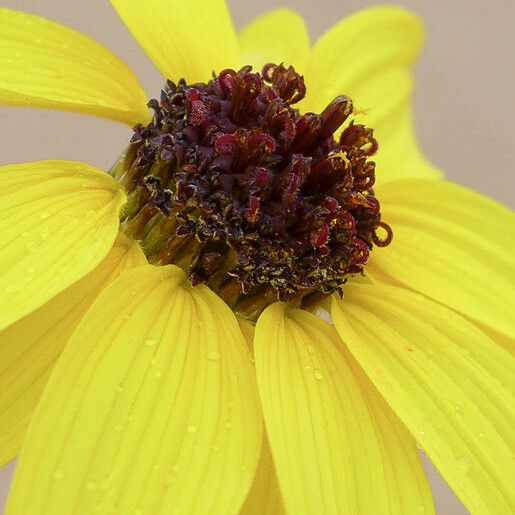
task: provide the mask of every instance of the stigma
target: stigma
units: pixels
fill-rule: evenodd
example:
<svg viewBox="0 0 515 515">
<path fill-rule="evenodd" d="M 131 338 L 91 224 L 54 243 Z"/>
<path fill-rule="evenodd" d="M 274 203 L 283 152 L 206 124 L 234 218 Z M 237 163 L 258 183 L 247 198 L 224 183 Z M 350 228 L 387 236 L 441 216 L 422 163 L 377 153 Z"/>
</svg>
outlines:
<svg viewBox="0 0 515 515">
<path fill-rule="evenodd" d="M 125 187 L 129 199 L 122 216 L 122 231 L 140 241 L 149 261 L 157 265 L 176 264 L 185 270 L 192 284 L 204 283 L 214 290 L 235 310 L 252 319 L 274 300 L 307 303 L 341 290 L 350 275 L 362 274 L 373 246 L 387 246 L 392 238 L 392 229 L 381 219 L 380 204 L 374 193 L 375 163 L 370 159 L 379 147 L 372 129 L 353 123 L 353 102 L 346 96 L 338 96 L 320 113 L 302 113 L 293 106 L 306 96 L 304 79 L 291 67 L 269 64 L 259 73 L 246 66 L 237 71 L 230 69 L 224 70 L 207 83 L 167 82 L 159 98 L 148 102 L 155 115 L 149 125 L 136 125 L 128 147 L 111 172 Z"/>
</svg>

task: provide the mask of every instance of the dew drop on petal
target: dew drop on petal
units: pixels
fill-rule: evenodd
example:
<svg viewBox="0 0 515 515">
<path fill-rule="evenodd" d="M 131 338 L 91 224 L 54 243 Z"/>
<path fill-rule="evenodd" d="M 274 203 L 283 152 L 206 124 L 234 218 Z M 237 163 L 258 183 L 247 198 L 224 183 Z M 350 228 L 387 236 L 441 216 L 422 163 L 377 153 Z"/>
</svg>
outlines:
<svg viewBox="0 0 515 515">
<path fill-rule="evenodd" d="M 40 244 L 35 241 L 27 241 L 26 244 L 27 249 L 31 252 L 37 252 L 39 249 Z"/>
<path fill-rule="evenodd" d="M 466 473 L 469 471 L 472 465 L 472 461 L 470 457 L 462 455 L 457 457 L 457 461 L 461 469 Z"/>
<path fill-rule="evenodd" d="M 21 291 L 25 286 L 26 284 L 27 283 L 20 281 L 16 282 L 14 282 L 9 284 L 5 286 L 5 291 L 9 293 L 13 293 Z"/>
<path fill-rule="evenodd" d="M 53 479 L 57 479 L 55 480 L 62 479 L 64 476 L 64 471 L 61 469 L 56 469 L 53 473 Z"/>
<path fill-rule="evenodd" d="M 314 378 L 318 381 L 320 381 L 324 379 L 324 375 L 319 371 L 321 370 L 314 370 Z"/>
<path fill-rule="evenodd" d="M 211 361 L 218 361 L 221 359 L 221 355 L 219 351 L 217 350 L 211 350 L 213 351 L 209 351 L 206 355 L 207 359 Z"/>
<path fill-rule="evenodd" d="M 86 489 L 89 490 L 95 490 L 98 486 L 98 484 L 94 481 L 88 481 L 86 484 Z"/>
</svg>

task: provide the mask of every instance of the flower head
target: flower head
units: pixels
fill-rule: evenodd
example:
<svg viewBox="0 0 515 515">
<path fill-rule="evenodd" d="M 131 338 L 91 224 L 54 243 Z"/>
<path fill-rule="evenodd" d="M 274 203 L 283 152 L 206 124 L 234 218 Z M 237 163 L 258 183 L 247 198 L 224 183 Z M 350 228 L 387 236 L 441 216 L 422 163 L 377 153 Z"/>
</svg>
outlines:
<svg viewBox="0 0 515 515">
<path fill-rule="evenodd" d="M 240 315 L 255 319 L 266 306 L 276 300 L 314 302 L 341 288 L 348 275 L 362 273 L 374 243 L 384 247 L 391 239 L 391 230 L 380 218 L 380 205 L 372 190 L 375 180 L 375 163 L 369 160 L 378 146 L 371 129 L 350 122 L 336 141 L 333 135 L 352 114 L 352 101 L 344 96 L 337 97 L 319 115 L 312 113 L 302 115 L 293 105 L 304 98 L 306 90 L 303 78 L 291 67 L 267 64 L 262 73 L 253 73 L 250 65 L 238 71 L 224 70 L 207 84 L 168 83 L 159 100 L 148 102 L 156 113 L 148 126 L 137 125 L 129 147 L 112 171 L 129 193 L 128 203 L 122 218 L 122 231 L 140 241 L 150 262 L 161 265 L 177 263 L 186 271 L 192 284 L 206 283 Z M 380 228 L 386 230 L 386 239 L 382 240 L 377 233 Z"/>
<path fill-rule="evenodd" d="M 311 47 L 301 17 L 288 10 L 275 11 L 253 22 L 237 37 L 224 0 L 112 0 L 115 9 L 167 79 L 162 94 L 146 106 L 146 96 L 128 67 L 101 45 L 59 24 L 7 9 L 0 9 L 0 55 L 5 63 L 0 79 L 1 103 L 73 110 L 118 120 L 135 126 L 121 157 L 107 174 L 81 162 L 47 161 L 3 166 L 0 170 L 0 215 L 4 227 L 0 241 L 0 461 L 11 460 L 23 444 L 8 507 L 8 514 L 302 513 L 410 513 L 434 511 L 431 494 L 416 451 L 417 441 L 472 513 L 507 513 L 513 508 L 509 385 L 513 361 L 513 319 L 509 302 L 513 284 L 513 214 L 508 209 L 445 180 L 420 154 L 410 128 L 411 65 L 420 45 L 420 25 L 414 16 L 398 8 L 372 8 L 341 21 Z"/>
</svg>

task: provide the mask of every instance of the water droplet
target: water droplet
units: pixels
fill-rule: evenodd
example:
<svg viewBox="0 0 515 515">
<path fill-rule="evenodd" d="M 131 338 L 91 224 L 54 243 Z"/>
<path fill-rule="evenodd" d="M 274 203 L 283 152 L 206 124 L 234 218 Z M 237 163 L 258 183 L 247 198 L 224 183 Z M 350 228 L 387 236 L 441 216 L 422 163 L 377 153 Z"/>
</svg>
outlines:
<svg viewBox="0 0 515 515">
<path fill-rule="evenodd" d="M 94 481 L 88 481 L 86 484 L 86 489 L 91 490 L 95 490 L 98 486 L 98 484 Z"/>
<path fill-rule="evenodd" d="M 478 435 L 480 438 L 484 438 L 485 437 L 485 433 L 483 432 L 479 432 Z"/>
<path fill-rule="evenodd" d="M 457 461 L 461 469 L 467 472 L 469 471 L 472 465 L 472 462 L 470 457 L 466 456 L 457 456 Z"/>
<path fill-rule="evenodd" d="M 320 381 L 324 379 L 324 377 L 322 373 L 318 370 L 315 369 L 314 372 L 314 378 L 318 381 Z"/>
<path fill-rule="evenodd" d="M 42 220 L 48 219 L 50 217 L 50 213 L 48 211 L 44 210 L 40 212 L 39 215 Z"/>
<path fill-rule="evenodd" d="M 461 418 L 462 416 L 463 418 L 463 407 L 461 404 L 457 404 L 454 406 L 454 410 L 457 416 Z"/>
<path fill-rule="evenodd" d="M 162 372 L 160 370 L 156 370 L 154 373 L 155 377 L 158 378 L 162 377 Z"/>
<path fill-rule="evenodd" d="M 215 452 L 219 450 L 221 448 L 217 445 L 214 445 L 213 447 L 213 451 L 215 451 Z"/>
<path fill-rule="evenodd" d="M 100 491 L 104 492 L 108 492 L 110 487 L 111 478 L 108 476 L 100 483 L 99 487 Z"/>
<path fill-rule="evenodd" d="M 120 383 L 119 383 L 116 388 L 116 389 L 118 392 L 122 392 L 124 388 L 122 384 Z"/>
<path fill-rule="evenodd" d="M 235 405 L 235 402 L 232 400 L 230 400 L 227 405 L 228 409 L 232 409 Z"/>
<path fill-rule="evenodd" d="M 30 241 L 26 242 L 26 244 L 27 249 L 31 252 L 36 252 L 38 251 L 40 246 L 38 242 L 34 241 Z"/>
<path fill-rule="evenodd" d="M 190 425 L 192 424 L 188 425 L 187 430 L 188 433 L 193 434 L 197 431 L 197 427 L 194 425 Z"/>
<path fill-rule="evenodd" d="M 144 344 L 147 346 L 153 346 L 157 343 L 157 339 L 155 338 L 149 338 L 151 337 L 144 339 Z"/>
<path fill-rule="evenodd" d="M 481 505 L 480 501 L 474 498 L 474 499 L 471 500 L 471 503 L 474 508 L 479 509 Z"/>
<path fill-rule="evenodd" d="M 21 281 L 17 281 L 19 282 L 14 282 L 9 284 L 5 287 L 5 291 L 11 293 L 18 292 L 22 290 L 25 287 L 26 283 Z"/>
<path fill-rule="evenodd" d="M 231 429 L 233 425 L 233 422 L 229 420 L 230 421 L 226 421 L 225 426 L 227 429 Z"/>
<path fill-rule="evenodd" d="M 221 355 L 219 351 L 217 350 L 211 350 L 213 351 L 209 351 L 206 355 L 207 359 L 211 361 L 218 361 L 221 359 Z"/>
<path fill-rule="evenodd" d="M 417 508 L 420 513 L 421 511 L 421 513 L 426 511 L 425 508 L 425 506 L 421 504 L 420 506 L 419 504 Z"/>
<path fill-rule="evenodd" d="M 61 479 L 64 477 L 64 473 L 62 469 L 56 469 L 53 474 L 53 478 L 57 480 L 60 479 Z"/>
</svg>

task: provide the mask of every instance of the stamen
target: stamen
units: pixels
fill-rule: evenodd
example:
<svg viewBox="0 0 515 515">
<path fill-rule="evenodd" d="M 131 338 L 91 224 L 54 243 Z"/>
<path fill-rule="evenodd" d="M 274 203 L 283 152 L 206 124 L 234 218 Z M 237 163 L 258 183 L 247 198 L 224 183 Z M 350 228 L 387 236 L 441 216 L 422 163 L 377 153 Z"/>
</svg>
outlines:
<svg viewBox="0 0 515 515">
<path fill-rule="evenodd" d="M 158 100 L 150 100 L 149 105 L 154 111 L 153 121 L 147 126 L 136 125 L 129 147 L 111 173 L 124 184 L 129 196 L 122 223 L 125 231 L 141 241 L 150 262 L 161 265 L 175 263 L 186 270 L 193 284 L 206 283 L 234 308 L 251 318 L 276 299 L 307 303 L 341 289 L 349 275 L 362 273 L 374 244 L 380 247 L 390 244 L 393 235 L 391 228 L 381 220 L 380 205 L 374 195 L 375 163 L 369 159 L 379 148 L 372 130 L 348 120 L 353 109 L 351 100 L 345 96 L 336 97 L 320 114 L 302 114 L 292 106 L 304 98 L 306 90 L 303 78 L 291 67 L 269 64 L 258 74 L 249 65 L 239 70 L 225 70 L 206 84 L 167 83 Z M 337 141 L 333 134 L 347 123 Z"/>
</svg>

